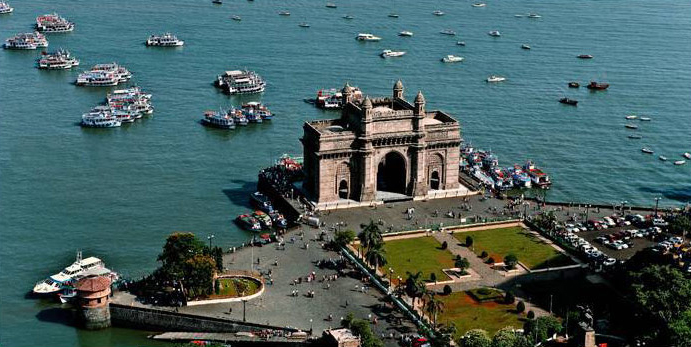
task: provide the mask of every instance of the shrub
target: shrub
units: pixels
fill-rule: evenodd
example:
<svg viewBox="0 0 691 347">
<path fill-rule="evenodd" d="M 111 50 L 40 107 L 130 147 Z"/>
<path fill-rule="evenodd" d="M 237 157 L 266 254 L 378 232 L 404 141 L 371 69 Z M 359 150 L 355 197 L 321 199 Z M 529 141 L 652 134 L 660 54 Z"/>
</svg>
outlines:
<svg viewBox="0 0 691 347">
<path fill-rule="evenodd" d="M 505 297 L 505 303 L 508 304 L 514 304 L 515 300 L 515 296 L 512 291 L 507 291 Z"/>
<path fill-rule="evenodd" d="M 516 255 L 512 254 L 507 254 L 504 259 L 504 263 L 507 267 L 511 269 L 515 268 L 516 264 L 518 263 L 518 259 Z"/>
<path fill-rule="evenodd" d="M 495 263 L 495 259 L 493 257 L 489 257 L 486 261 L 486 263 L 490 264 L 494 264 Z"/>
<path fill-rule="evenodd" d="M 482 251 L 480 257 L 482 258 L 486 258 L 488 255 L 489 254 L 485 251 Z"/>
<path fill-rule="evenodd" d="M 534 319 L 535 317 L 535 313 L 531 310 L 529 310 L 527 314 L 527 318 L 530 319 Z"/>
<path fill-rule="evenodd" d="M 450 295 L 452 292 L 452 287 L 451 289 L 450 285 L 445 285 L 443 288 L 443 294 L 446 295 Z"/>
<path fill-rule="evenodd" d="M 431 273 L 430 276 L 430 280 L 434 282 L 438 281 L 437 280 L 436 275 L 435 273 Z"/>
<path fill-rule="evenodd" d="M 470 248 L 471 246 L 472 248 L 473 242 L 474 241 L 472 237 L 473 236 L 467 236 L 465 241 L 466 241 L 465 243 L 466 247 Z"/>
<path fill-rule="evenodd" d="M 523 301 L 519 301 L 516 307 L 517 312 L 520 313 L 524 312 L 526 307 L 525 308 L 525 303 Z"/>
<path fill-rule="evenodd" d="M 445 250 L 448 248 L 448 244 L 447 241 L 444 241 L 441 246 L 442 251 L 443 250 Z"/>
</svg>

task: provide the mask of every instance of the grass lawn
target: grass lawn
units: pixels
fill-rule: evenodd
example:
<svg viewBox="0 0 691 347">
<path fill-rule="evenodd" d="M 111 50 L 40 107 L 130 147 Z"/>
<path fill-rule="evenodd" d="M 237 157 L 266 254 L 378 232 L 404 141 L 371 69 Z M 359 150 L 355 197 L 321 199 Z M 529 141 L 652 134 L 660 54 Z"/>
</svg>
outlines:
<svg viewBox="0 0 691 347">
<path fill-rule="evenodd" d="M 453 268 L 454 264 L 453 255 L 450 251 L 441 249 L 441 245 L 437 240 L 432 237 L 421 237 L 415 238 L 386 241 L 384 247 L 388 263 L 380 270 L 385 271 L 392 268 L 396 277 L 406 278 L 406 271 L 413 273 L 421 271 L 423 280 L 430 280 L 430 273 L 435 273 L 437 280 L 440 281 L 450 279 L 441 270 L 447 268 Z"/>
<path fill-rule="evenodd" d="M 218 295 L 214 294 L 209 297 L 212 298 L 220 298 L 237 297 L 242 296 L 244 290 L 244 296 L 251 295 L 255 293 L 259 290 L 259 283 L 255 281 L 250 280 L 243 278 L 219 278 L 220 286 L 220 291 Z"/>
<path fill-rule="evenodd" d="M 516 314 L 514 305 L 508 305 L 495 302 L 489 302 L 479 303 L 464 292 L 455 292 L 447 296 L 437 296 L 444 302 L 444 312 L 437 317 L 437 323 L 442 324 L 447 324 L 447 322 L 453 322 L 457 328 L 457 332 L 453 339 L 456 340 L 469 330 L 474 329 L 485 329 L 491 337 L 496 331 L 507 326 L 512 326 L 516 328 L 523 328 L 523 322 L 520 315 Z"/>
<path fill-rule="evenodd" d="M 551 246 L 547 244 L 532 233 L 526 231 L 519 227 L 511 227 L 474 231 L 464 232 L 453 234 L 464 245 L 467 236 L 471 236 L 474 240 L 473 245 L 476 255 L 485 251 L 498 262 L 502 261 L 507 254 L 511 253 L 515 254 L 520 262 L 532 269 L 572 265 L 573 261 L 568 257 L 560 253 Z"/>
</svg>

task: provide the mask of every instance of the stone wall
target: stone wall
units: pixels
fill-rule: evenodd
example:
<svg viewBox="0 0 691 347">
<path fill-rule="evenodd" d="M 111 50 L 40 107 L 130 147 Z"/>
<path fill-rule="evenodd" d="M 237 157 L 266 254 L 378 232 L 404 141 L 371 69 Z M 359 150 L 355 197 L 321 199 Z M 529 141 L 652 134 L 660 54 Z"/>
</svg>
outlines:
<svg viewBox="0 0 691 347">
<path fill-rule="evenodd" d="M 149 308 L 136 307 L 110 303 L 111 319 L 114 326 L 148 330 L 159 331 L 200 332 L 227 332 L 254 331 L 262 329 L 266 329 L 283 330 L 291 332 L 296 331 L 296 329 L 285 328 L 239 321 L 181 313 Z"/>
<path fill-rule="evenodd" d="M 79 319 L 83 324 L 86 329 L 91 330 L 97 330 L 107 328 L 111 326 L 111 318 L 110 311 L 107 306 L 100 306 L 102 307 L 80 308 L 79 311 Z"/>
</svg>

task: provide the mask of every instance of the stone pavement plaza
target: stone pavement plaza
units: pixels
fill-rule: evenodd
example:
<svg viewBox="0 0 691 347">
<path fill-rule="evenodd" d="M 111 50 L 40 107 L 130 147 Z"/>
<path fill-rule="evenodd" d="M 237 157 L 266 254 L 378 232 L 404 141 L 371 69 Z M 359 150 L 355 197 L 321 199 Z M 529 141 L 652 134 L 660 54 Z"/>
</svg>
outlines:
<svg viewBox="0 0 691 347">
<path fill-rule="evenodd" d="M 320 282 L 322 275 L 334 275 L 337 270 L 321 269 L 315 265 L 317 261 L 330 258 L 338 259 L 339 255 L 332 251 L 325 251 L 317 240 L 318 229 L 304 228 L 285 235 L 285 250 L 277 250 L 277 242 L 259 247 L 248 247 L 224 256 L 224 266 L 229 269 L 250 270 L 265 272 L 272 271 L 273 284 L 267 284 L 263 295 L 246 303 L 246 320 L 250 322 L 299 328 L 307 331 L 312 327 L 315 335 L 320 335 L 323 329 L 340 326 L 340 318 L 345 317 L 348 312 L 353 312 L 356 318 L 365 319 L 377 317 L 377 324 L 371 326 L 380 338 L 382 333 L 398 335 L 416 331 L 414 325 L 403 318 L 400 325 L 390 323 L 404 317 L 400 312 L 390 309 L 391 305 L 382 301 L 383 295 L 371 287 L 366 294 L 359 290 L 362 286 L 361 275 L 350 267 L 345 269 L 345 275 L 334 281 Z M 239 320 L 243 320 L 243 302 L 182 307 L 179 312 L 190 313 Z M 308 283 L 303 279 L 314 271 L 318 280 Z M 293 280 L 303 276 L 302 284 L 293 285 Z M 307 297 L 306 293 L 312 289 L 316 294 L 313 298 Z M 290 295 L 294 289 L 300 291 L 297 297 Z M 300 230 L 305 231 L 303 242 L 299 236 Z M 386 345 L 395 345 L 394 341 L 386 339 Z M 333 321 L 327 321 L 329 314 L 333 315 Z M 290 238 L 295 237 L 295 242 L 291 243 Z M 306 241 L 309 248 L 303 248 Z M 278 258 L 278 266 L 273 265 Z M 326 289 L 327 282 L 331 288 Z M 260 259 L 259 265 L 255 262 Z"/>
</svg>

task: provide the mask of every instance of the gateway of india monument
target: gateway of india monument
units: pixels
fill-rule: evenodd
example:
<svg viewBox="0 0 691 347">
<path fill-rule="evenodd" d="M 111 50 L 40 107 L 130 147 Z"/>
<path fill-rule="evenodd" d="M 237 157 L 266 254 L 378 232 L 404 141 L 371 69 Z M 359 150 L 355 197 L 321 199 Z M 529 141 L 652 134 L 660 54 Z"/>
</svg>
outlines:
<svg viewBox="0 0 691 347">
<path fill-rule="evenodd" d="M 346 83 L 342 91 L 343 105 L 341 118 L 306 122 L 303 127 L 304 168 L 306 175 L 303 188 L 319 210 L 348 205 L 352 206 L 365 205 L 384 201 L 417 200 L 465 195 L 469 192 L 458 180 L 461 137 L 459 122 L 442 111 L 427 111 L 425 99 L 422 93 L 418 92 L 413 103 L 405 100 L 403 84 L 400 80 L 394 84 L 392 97 L 354 99 L 354 89 Z"/>
</svg>

